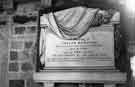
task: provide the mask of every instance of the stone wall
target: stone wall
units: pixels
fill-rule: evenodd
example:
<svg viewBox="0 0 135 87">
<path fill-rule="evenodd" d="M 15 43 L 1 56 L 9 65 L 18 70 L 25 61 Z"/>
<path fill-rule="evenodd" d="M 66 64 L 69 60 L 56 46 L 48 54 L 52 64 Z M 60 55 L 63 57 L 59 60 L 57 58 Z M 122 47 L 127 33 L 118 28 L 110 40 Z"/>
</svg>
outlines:
<svg viewBox="0 0 135 87">
<path fill-rule="evenodd" d="M 9 75 L 8 77 L 11 81 L 10 85 L 11 84 L 13 80 L 14 82 L 16 84 L 15 81 L 14 80 L 19 80 L 17 81 L 16 82 L 19 83 L 20 83 L 24 85 L 27 83 L 29 83 L 27 86 L 22 86 L 24 87 L 32 87 L 30 86 L 29 86 L 30 82 L 29 80 L 32 80 L 32 75 L 35 69 L 35 60 L 34 62 L 36 55 L 36 51 L 35 47 L 36 45 L 37 29 L 37 25 L 35 24 L 13 24 L 10 34 L 11 35 L 9 41 L 9 48 L 8 52 L 9 54 L 8 69 Z M 16 87 L 17 86 L 13 86 L 9 85 L 12 87 Z"/>
<path fill-rule="evenodd" d="M 35 9 L 35 4 L 36 6 L 39 4 L 27 3 L 29 4 L 24 4 L 18 5 L 16 11 L 12 14 L 10 14 L 11 21 L 9 22 L 9 26 L 8 31 L 9 31 L 7 40 L 5 48 L 1 48 L 4 49 L 6 48 L 7 63 L 6 70 L 8 70 L 4 72 L 8 72 L 7 75 L 7 80 L 6 80 L 9 85 L 5 86 L 1 86 L 4 87 L 40 87 L 40 84 L 38 84 L 34 83 L 33 78 L 33 73 L 35 70 L 35 65 L 36 61 L 35 60 L 37 56 L 36 42 L 37 40 L 37 30 L 38 32 L 37 25 L 37 18 L 38 12 L 36 7 Z"/>
<path fill-rule="evenodd" d="M 8 36 L 9 38 L 8 34 L 9 26 L 8 27 L 9 23 L 8 25 L 9 21 L 8 23 L 9 19 L 9 17 L 7 14 L 6 16 L 4 12 L 3 14 L 0 14 L 0 87 L 6 87 L 7 81 L 7 67 L 8 53 Z"/>
</svg>

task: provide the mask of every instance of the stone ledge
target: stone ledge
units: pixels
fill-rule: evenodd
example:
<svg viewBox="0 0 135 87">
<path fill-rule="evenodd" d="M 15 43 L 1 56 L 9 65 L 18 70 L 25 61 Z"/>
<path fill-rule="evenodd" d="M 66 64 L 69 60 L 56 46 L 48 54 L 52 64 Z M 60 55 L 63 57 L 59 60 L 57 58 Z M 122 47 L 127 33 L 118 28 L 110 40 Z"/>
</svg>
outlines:
<svg viewBox="0 0 135 87">
<path fill-rule="evenodd" d="M 127 74 L 125 73 L 117 72 L 117 71 L 115 72 L 44 72 L 34 73 L 33 77 L 36 82 L 44 82 L 46 81 L 57 82 L 55 83 L 60 82 L 73 82 L 71 83 L 75 82 L 80 83 L 80 82 L 91 83 L 125 83 L 127 78 Z"/>
</svg>

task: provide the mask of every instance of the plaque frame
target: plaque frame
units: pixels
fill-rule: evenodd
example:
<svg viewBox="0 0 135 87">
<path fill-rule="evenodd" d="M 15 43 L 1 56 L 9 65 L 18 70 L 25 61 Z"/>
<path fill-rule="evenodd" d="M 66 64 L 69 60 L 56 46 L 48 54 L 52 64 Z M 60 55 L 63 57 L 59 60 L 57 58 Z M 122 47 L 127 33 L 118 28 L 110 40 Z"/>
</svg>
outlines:
<svg viewBox="0 0 135 87">
<path fill-rule="evenodd" d="M 39 63 L 39 67 L 40 67 L 40 69 L 42 69 L 42 70 L 88 70 L 91 69 L 91 70 L 94 70 L 94 69 L 99 69 L 99 70 L 107 70 L 107 69 L 112 69 L 112 70 L 115 69 L 115 66 L 92 66 L 92 67 L 89 67 L 89 66 L 79 66 L 79 67 L 76 67 L 76 66 L 74 67 L 72 66 L 72 67 L 46 67 L 46 65 L 42 65 L 41 63 Z M 113 63 L 114 63 L 114 65 L 115 65 L 115 41 L 113 41 L 114 43 L 113 43 L 113 47 L 112 48 L 113 48 L 113 55 L 114 55 L 114 60 Z M 114 31 L 115 29 L 113 29 L 113 40 L 114 40 L 115 35 L 114 35 Z M 38 32 L 39 37 L 41 36 L 39 35 L 41 31 L 40 31 L 41 29 L 39 29 L 39 32 Z M 38 52 L 39 52 L 39 44 L 38 44 Z M 41 56 L 38 54 L 38 58 Z M 40 24 L 40 22 L 39 23 Z M 38 39 L 38 40 L 40 40 Z M 40 17 L 40 16 L 39 16 Z M 39 21 L 40 21 L 40 20 Z M 41 27 L 40 28 L 41 28 Z M 39 41 L 40 42 L 40 41 Z M 39 61 L 39 60 L 38 60 Z"/>
<path fill-rule="evenodd" d="M 76 70 L 74 71 L 82 69 L 80 70 L 88 70 L 89 69 L 94 70 L 95 68 L 96 67 L 96 69 L 101 69 L 102 71 L 102 69 L 105 70 L 112 69 L 112 70 L 116 69 L 115 65 L 114 67 L 110 66 L 104 67 L 101 66 L 102 68 L 103 69 L 99 68 L 99 65 L 98 68 L 96 66 L 94 67 L 93 68 L 87 67 L 83 68 L 85 67 L 76 68 L 78 67 L 71 67 L 73 68 L 69 67 L 64 68 L 66 67 L 62 68 L 64 67 L 55 67 L 49 68 L 44 65 L 41 64 L 39 59 L 40 57 L 40 56 L 38 52 L 39 52 L 39 43 L 37 43 L 37 47 L 38 45 L 37 50 L 37 60 L 36 58 L 37 62 L 36 66 L 37 68 L 36 69 L 37 73 L 38 71 L 51 70 Z M 58 10 L 61 10 L 66 8 L 58 9 L 53 9 L 53 7 L 49 8 L 47 8 L 41 9 L 39 10 L 38 19 L 38 36 L 37 41 L 39 42 L 40 41 L 39 36 L 40 38 L 40 33 L 41 29 L 39 28 L 41 28 L 40 23 L 40 16 L 45 13 L 54 12 Z M 115 39 L 114 42 L 114 50 L 115 51 L 115 46 L 116 44 L 115 43 Z M 87 7 L 91 7 L 95 8 L 97 7 L 89 6 Z M 119 24 L 119 22 L 116 22 L 116 24 Z M 116 52 L 114 52 L 114 55 L 115 56 L 115 53 Z M 115 38 L 115 33 L 114 36 Z M 113 58 L 116 59 L 114 58 L 116 57 Z"/>
</svg>

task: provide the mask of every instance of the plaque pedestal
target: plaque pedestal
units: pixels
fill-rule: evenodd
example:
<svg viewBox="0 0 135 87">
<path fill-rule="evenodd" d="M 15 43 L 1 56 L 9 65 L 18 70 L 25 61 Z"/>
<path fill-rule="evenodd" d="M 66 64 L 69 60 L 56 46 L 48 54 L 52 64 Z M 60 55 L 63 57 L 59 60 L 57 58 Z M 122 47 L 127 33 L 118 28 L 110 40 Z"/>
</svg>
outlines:
<svg viewBox="0 0 135 87">
<path fill-rule="evenodd" d="M 46 83 L 45 81 L 44 86 L 45 87 L 54 87 L 54 83 Z M 115 84 L 104 84 L 104 87 L 116 87 Z M 86 87 L 86 85 L 80 85 L 77 87 Z M 92 87 L 91 85 L 90 87 Z"/>
<path fill-rule="evenodd" d="M 49 71 L 37 73 L 34 73 L 34 80 L 37 82 L 42 82 L 44 83 L 44 87 L 54 87 L 54 84 L 57 83 L 103 83 L 104 85 L 104 87 L 115 87 L 115 84 L 123 84 L 125 83 L 127 78 L 126 77 L 126 73 L 122 73 L 118 71 L 113 70 L 103 71 L 81 71 L 77 72 L 79 71 L 75 71 L 69 70 L 71 71 Z M 79 85 L 79 87 L 85 87 L 85 85 L 81 84 L 83 85 Z"/>
<path fill-rule="evenodd" d="M 44 82 L 44 87 L 54 87 L 54 83 Z M 115 84 L 104 84 L 104 87 L 116 87 Z M 79 84 L 78 87 L 86 87 L 86 85 L 84 84 Z M 90 87 L 92 87 L 91 85 Z"/>
</svg>

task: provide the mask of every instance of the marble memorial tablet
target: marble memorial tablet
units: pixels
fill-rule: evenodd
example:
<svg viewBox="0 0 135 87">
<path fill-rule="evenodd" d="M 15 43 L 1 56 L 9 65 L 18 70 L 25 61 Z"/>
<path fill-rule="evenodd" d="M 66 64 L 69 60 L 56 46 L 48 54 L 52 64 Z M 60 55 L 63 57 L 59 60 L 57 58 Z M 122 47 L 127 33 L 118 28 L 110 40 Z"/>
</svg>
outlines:
<svg viewBox="0 0 135 87">
<path fill-rule="evenodd" d="M 101 68 L 101 69 L 104 67 L 113 67 L 114 65 L 114 30 L 112 25 L 103 25 L 99 27 L 90 28 L 88 32 L 80 38 L 76 40 L 65 40 L 61 38 L 60 38 L 48 29 L 46 29 L 45 40 L 45 58 L 45 68 L 64 68 L 62 69 L 69 68 L 77 68 L 81 69 Z"/>
</svg>

